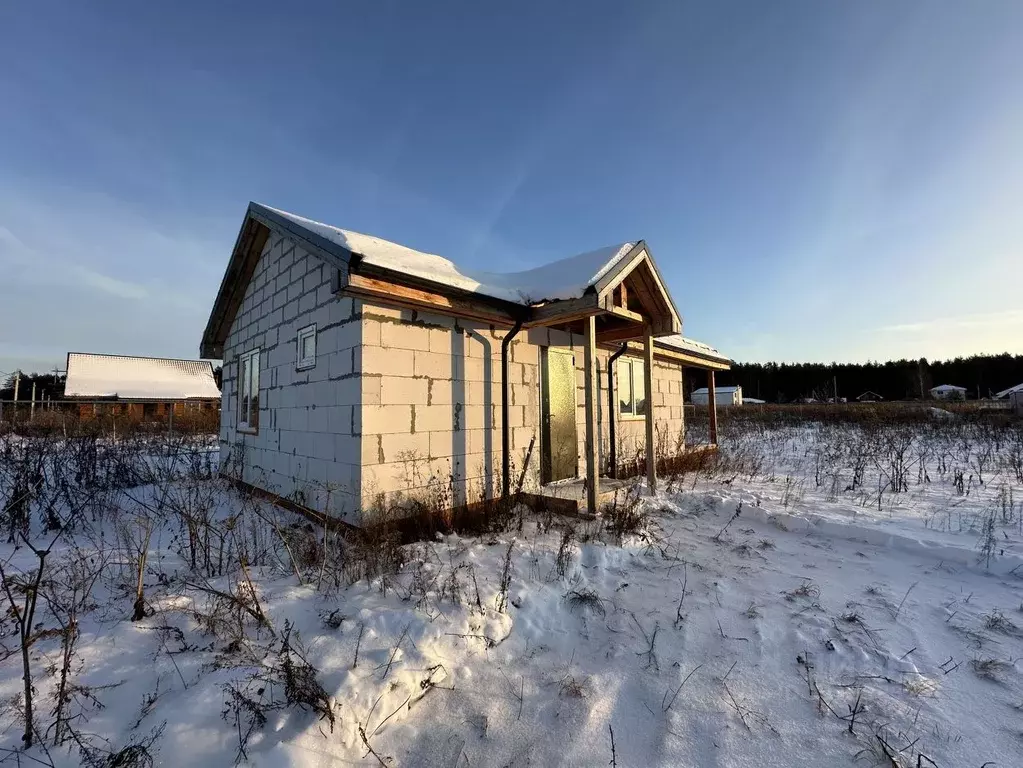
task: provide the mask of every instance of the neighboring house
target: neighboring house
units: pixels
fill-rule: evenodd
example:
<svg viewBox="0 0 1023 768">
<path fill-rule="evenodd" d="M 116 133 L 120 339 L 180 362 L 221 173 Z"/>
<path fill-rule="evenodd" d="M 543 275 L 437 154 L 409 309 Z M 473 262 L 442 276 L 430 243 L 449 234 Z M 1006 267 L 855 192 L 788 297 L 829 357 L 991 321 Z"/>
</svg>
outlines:
<svg viewBox="0 0 1023 768">
<path fill-rule="evenodd" d="M 867 391 L 854 398 L 859 402 L 879 402 L 883 401 L 883 397 L 877 393 L 872 391 Z"/>
<path fill-rule="evenodd" d="M 1010 402 L 1013 412 L 1017 415 L 1023 416 L 1023 389 L 1016 389 L 1010 396 Z"/>
<path fill-rule="evenodd" d="M 742 405 L 744 401 L 741 386 L 715 387 L 715 399 L 717 405 Z M 706 386 L 693 390 L 691 397 L 693 405 L 707 405 L 710 397 L 709 390 Z"/>
<path fill-rule="evenodd" d="M 222 472 L 250 485 L 359 525 L 411 499 L 429 498 L 435 506 L 456 508 L 520 488 L 533 493 L 549 482 L 585 475 L 588 507 L 595 508 L 599 487 L 598 473 L 611 472 L 655 453 L 655 445 L 677 446 L 683 434 L 682 367 L 702 369 L 709 380 L 731 362 L 714 349 L 680 337 L 682 320 L 644 241 L 625 243 L 515 274 L 469 272 L 446 259 L 251 203 L 246 214 L 202 340 L 201 356 L 223 359 Z"/>
<path fill-rule="evenodd" d="M 743 403 L 744 405 L 748 404 L 753 405 L 766 404 L 765 400 L 757 398 L 747 397 L 743 396 Z"/>
<path fill-rule="evenodd" d="M 68 353 L 64 398 L 92 401 L 78 404 L 80 416 L 87 417 L 102 412 L 122 412 L 141 419 L 167 417 L 172 406 L 175 413 L 181 414 L 187 409 L 208 409 L 218 407 L 221 394 L 214 378 L 213 364 L 209 361 L 183 360 L 85 353 Z"/>
<path fill-rule="evenodd" d="M 1019 384 L 1015 386 L 1001 391 L 994 395 L 994 399 L 999 400 L 1007 399 L 1011 401 L 1012 396 L 1017 393 L 1023 393 L 1023 384 Z"/>
<path fill-rule="evenodd" d="M 967 389 L 959 386 L 943 384 L 930 389 L 929 392 L 933 399 L 942 400 L 966 400 Z"/>
</svg>

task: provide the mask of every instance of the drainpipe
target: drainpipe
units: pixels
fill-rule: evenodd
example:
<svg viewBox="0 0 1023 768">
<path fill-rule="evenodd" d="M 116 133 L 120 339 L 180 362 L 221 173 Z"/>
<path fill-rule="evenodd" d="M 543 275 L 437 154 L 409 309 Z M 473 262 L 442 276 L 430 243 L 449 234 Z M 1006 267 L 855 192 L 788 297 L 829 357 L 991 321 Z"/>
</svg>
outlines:
<svg viewBox="0 0 1023 768">
<path fill-rule="evenodd" d="M 508 358 L 508 352 L 510 344 L 522 327 L 522 321 L 517 319 L 512 329 L 502 340 L 501 357 L 502 393 L 502 498 L 510 497 L 510 448 Z"/>
<path fill-rule="evenodd" d="M 609 477 L 617 478 L 616 422 L 617 414 L 614 381 L 614 362 L 628 350 L 628 342 L 624 342 L 620 348 L 609 358 L 607 367 L 608 385 L 608 420 L 609 426 L 610 455 Z"/>
</svg>

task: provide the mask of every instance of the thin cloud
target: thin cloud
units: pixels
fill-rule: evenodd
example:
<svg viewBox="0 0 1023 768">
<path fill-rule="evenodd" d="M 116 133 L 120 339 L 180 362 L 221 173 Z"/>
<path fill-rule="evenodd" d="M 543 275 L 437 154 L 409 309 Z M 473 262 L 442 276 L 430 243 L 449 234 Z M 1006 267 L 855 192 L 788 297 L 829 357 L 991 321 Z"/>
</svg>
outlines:
<svg viewBox="0 0 1023 768">
<path fill-rule="evenodd" d="M 36 249 L 30 247 L 8 227 L 0 225 L 0 258 L 9 265 L 22 267 L 21 281 L 38 284 L 86 286 L 118 298 L 139 300 L 149 297 L 149 290 L 143 285 L 115 278 L 95 269 L 69 263 L 60 259 L 48 256 Z"/>
<path fill-rule="evenodd" d="M 149 290 L 142 285 L 117 279 L 93 270 L 83 267 L 76 267 L 74 271 L 86 284 L 98 290 L 120 298 L 140 300 L 149 297 Z"/>
<path fill-rule="evenodd" d="M 1009 310 L 999 312 L 972 314 L 931 319 L 923 321 L 882 326 L 874 330 L 879 333 L 924 333 L 962 329 L 1002 328 L 1006 326 L 1023 325 L 1023 310 Z"/>
<path fill-rule="evenodd" d="M 17 337 L 0 342 L 0 371 L 52 369 L 54 365 L 63 366 L 67 351 L 87 351 L 189 358 L 195 354 L 230 244 L 195 236 L 193 229 L 173 220 L 150 219 L 134 213 L 128 204 L 94 192 L 47 187 L 0 185 L 0 262 L 5 268 L 5 279 L 0 282 L 0 325 L 18 329 Z M 39 307 L 52 308 L 40 314 Z"/>
</svg>

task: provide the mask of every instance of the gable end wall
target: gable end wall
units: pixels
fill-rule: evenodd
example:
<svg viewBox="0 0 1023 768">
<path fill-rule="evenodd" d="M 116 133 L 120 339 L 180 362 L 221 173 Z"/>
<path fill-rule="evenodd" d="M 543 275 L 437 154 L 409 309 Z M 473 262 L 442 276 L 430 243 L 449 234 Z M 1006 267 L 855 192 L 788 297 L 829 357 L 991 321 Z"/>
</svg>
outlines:
<svg viewBox="0 0 1023 768">
<path fill-rule="evenodd" d="M 359 438 L 358 431 L 361 402 L 361 302 L 331 294 L 331 268 L 289 239 L 273 233 L 267 241 L 224 346 L 220 451 L 222 473 L 317 510 L 326 511 L 352 521 L 356 515 L 360 496 Z M 255 435 L 238 430 L 238 356 L 257 347 L 260 351 L 259 430 Z M 317 326 L 316 366 L 298 372 L 297 330 L 313 323 Z"/>
</svg>

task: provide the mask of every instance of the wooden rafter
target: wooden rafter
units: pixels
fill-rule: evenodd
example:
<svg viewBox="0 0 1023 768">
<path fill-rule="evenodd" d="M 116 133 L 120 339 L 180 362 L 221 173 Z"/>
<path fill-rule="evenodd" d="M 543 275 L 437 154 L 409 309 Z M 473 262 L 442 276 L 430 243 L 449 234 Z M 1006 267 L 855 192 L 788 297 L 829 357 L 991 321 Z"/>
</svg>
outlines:
<svg viewBox="0 0 1023 768">
<path fill-rule="evenodd" d="M 645 319 L 643 315 L 620 306 L 612 306 L 608 313 L 612 315 L 629 321 L 633 323 L 637 323 L 642 324 Z"/>
</svg>

